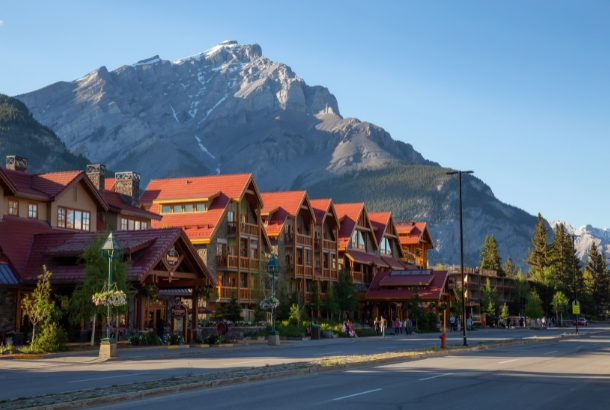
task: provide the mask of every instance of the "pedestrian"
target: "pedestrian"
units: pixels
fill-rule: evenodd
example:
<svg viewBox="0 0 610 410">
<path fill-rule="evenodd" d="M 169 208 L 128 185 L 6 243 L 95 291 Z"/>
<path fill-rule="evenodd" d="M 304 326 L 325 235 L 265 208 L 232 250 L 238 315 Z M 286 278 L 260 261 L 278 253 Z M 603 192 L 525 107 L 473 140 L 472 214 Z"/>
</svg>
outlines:
<svg viewBox="0 0 610 410">
<path fill-rule="evenodd" d="M 160 318 L 158 318 L 157 323 L 156 330 L 157 328 L 157 336 L 161 339 L 163 338 L 164 328 L 164 323 L 162 319 Z"/>
<path fill-rule="evenodd" d="M 406 323 L 406 332 L 409 337 L 412 333 L 412 322 L 410 318 L 407 318 Z"/>
<path fill-rule="evenodd" d="M 376 318 L 375 316 L 374 325 L 376 336 L 378 339 L 380 328 L 380 322 L 377 316 Z"/>
<path fill-rule="evenodd" d="M 524 319 L 521 315 L 519 318 L 519 325 L 520 329 L 522 327 L 524 327 Z"/>
<path fill-rule="evenodd" d="M 399 323 L 397 317 L 394 321 L 394 333 L 396 336 L 399 332 Z"/>
<path fill-rule="evenodd" d="M 470 331 L 472 330 L 472 321 L 471 317 L 468 317 L 467 320 L 467 330 Z"/>
<path fill-rule="evenodd" d="M 343 330 L 348 337 L 349 337 L 349 332 L 347 324 L 347 321 L 344 321 L 343 324 Z"/>
<path fill-rule="evenodd" d="M 460 331 L 461 329 L 461 319 L 458 318 L 457 321 L 457 331 Z"/>
<path fill-rule="evenodd" d="M 409 335 L 407 333 L 407 322 L 408 318 L 406 318 L 402 323 L 402 324 L 404 328 L 405 335 Z"/>
<path fill-rule="evenodd" d="M 402 322 L 401 320 L 397 318 L 397 322 L 399 333 L 400 334 L 402 334 Z"/>
<path fill-rule="evenodd" d="M 382 336 L 382 338 L 385 338 L 385 329 L 387 326 L 387 322 L 383 315 L 382 317 L 381 315 L 380 324 L 380 325 Z"/>
<path fill-rule="evenodd" d="M 455 325 L 455 318 L 452 313 L 450 320 L 450 330 L 452 331 L 456 330 L 454 329 Z"/>
<path fill-rule="evenodd" d="M 504 328 L 502 327 L 504 327 L 504 319 L 501 317 L 500 316 L 499 323 L 500 327 Z"/>
<path fill-rule="evenodd" d="M 547 326 L 546 319 L 547 318 L 543 317 L 541 322 L 542 328 L 546 328 Z"/>
</svg>

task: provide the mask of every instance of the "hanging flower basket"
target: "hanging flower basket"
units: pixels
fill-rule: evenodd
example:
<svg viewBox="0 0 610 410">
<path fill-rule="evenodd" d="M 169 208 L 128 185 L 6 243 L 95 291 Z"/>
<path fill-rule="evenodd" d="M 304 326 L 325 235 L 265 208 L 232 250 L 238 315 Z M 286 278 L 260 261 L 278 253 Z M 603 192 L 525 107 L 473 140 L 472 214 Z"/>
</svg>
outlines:
<svg viewBox="0 0 610 410">
<path fill-rule="evenodd" d="M 269 309 L 276 308 L 278 307 L 280 303 L 278 299 L 272 296 L 262 300 L 260 303 L 260 307 L 263 309 Z"/>
<path fill-rule="evenodd" d="M 102 292 L 95 293 L 92 297 L 93 303 L 97 306 L 121 306 L 126 305 L 127 301 L 127 295 L 122 291 L 116 289 L 116 284 L 111 285 L 109 290 L 107 285 L 105 284 Z"/>
</svg>

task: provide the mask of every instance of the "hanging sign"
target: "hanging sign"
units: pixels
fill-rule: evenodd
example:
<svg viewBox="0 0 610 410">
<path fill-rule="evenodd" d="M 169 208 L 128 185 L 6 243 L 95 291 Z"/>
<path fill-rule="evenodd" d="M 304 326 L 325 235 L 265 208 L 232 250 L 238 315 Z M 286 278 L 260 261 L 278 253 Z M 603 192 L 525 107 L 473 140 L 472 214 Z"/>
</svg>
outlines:
<svg viewBox="0 0 610 410">
<path fill-rule="evenodd" d="M 455 278 L 449 278 L 448 281 L 448 289 L 453 290 L 451 289 L 456 289 L 456 286 L 457 282 Z"/>
<path fill-rule="evenodd" d="M 187 306 L 182 304 L 181 301 L 177 300 L 175 304 L 170 308 L 171 315 L 174 317 L 185 317 L 188 313 L 188 308 Z"/>
<path fill-rule="evenodd" d="M 165 256 L 165 261 L 170 268 L 174 268 L 178 265 L 179 259 L 179 255 L 177 251 L 175 250 L 175 246 L 172 246 L 168 251 Z"/>
</svg>

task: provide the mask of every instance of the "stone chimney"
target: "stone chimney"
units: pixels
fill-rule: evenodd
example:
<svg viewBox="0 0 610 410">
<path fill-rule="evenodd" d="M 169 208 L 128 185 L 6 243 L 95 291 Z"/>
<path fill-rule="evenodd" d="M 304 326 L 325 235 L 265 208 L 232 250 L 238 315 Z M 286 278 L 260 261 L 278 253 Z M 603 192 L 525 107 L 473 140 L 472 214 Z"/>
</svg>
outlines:
<svg viewBox="0 0 610 410">
<path fill-rule="evenodd" d="M 7 156 L 6 159 L 6 168 L 12 170 L 27 172 L 28 168 L 28 159 L 23 157 L 13 155 L 11 156 Z"/>
<path fill-rule="evenodd" d="M 86 173 L 89 178 L 94 185 L 98 190 L 101 196 L 104 197 L 105 185 L 105 177 L 106 169 L 105 165 L 99 164 L 88 164 L 86 167 Z"/>
<path fill-rule="evenodd" d="M 130 204 L 137 207 L 139 204 L 139 198 L 140 194 L 139 190 L 140 180 L 140 174 L 133 172 L 116 172 L 115 175 L 115 192 L 123 195 L 128 200 Z"/>
</svg>

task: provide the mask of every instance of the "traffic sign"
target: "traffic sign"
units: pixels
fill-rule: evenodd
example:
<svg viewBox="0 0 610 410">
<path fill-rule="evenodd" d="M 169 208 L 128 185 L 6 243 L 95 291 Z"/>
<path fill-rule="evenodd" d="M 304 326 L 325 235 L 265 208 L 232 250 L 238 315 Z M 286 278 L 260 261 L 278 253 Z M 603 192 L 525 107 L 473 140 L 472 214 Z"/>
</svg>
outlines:
<svg viewBox="0 0 610 410">
<path fill-rule="evenodd" d="M 575 314 L 580 314 L 580 306 L 578 305 L 573 305 L 572 308 L 572 313 Z"/>
</svg>

